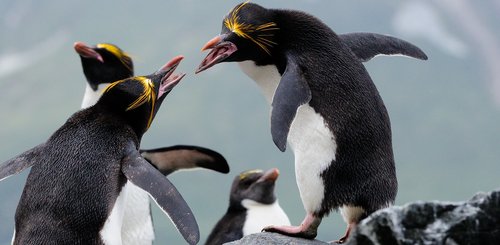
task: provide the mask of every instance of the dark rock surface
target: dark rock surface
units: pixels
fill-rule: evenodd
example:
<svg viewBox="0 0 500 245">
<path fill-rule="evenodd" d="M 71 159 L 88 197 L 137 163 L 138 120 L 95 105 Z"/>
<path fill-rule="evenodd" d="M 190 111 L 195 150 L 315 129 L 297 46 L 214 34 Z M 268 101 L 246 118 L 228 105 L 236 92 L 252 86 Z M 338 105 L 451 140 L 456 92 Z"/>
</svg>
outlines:
<svg viewBox="0 0 500 245">
<path fill-rule="evenodd" d="M 448 245 L 461 244 L 479 244 L 483 245 L 492 244 L 500 245 L 500 190 L 488 193 L 479 193 L 467 202 L 442 202 L 438 201 L 428 202 L 415 202 L 400 207 L 396 206 L 378 211 L 361 222 L 346 244 L 402 244 L 406 245 L 421 244 L 444 244 Z"/>
<path fill-rule="evenodd" d="M 452 202 L 432 201 L 426 202 L 420 201 L 407 204 L 403 206 L 396 206 L 377 211 L 361 222 L 351 235 L 346 244 L 351 245 L 359 244 L 364 245 L 380 244 L 384 245 L 399 244 L 403 245 L 426 244 L 432 245 L 436 244 L 453 245 L 500 245 L 500 190 L 487 193 L 479 193 L 467 202 Z M 323 245 L 328 243 L 316 240 L 308 240 L 284 236 L 279 234 L 271 233 L 261 233 L 251 235 L 227 244 L 236 245 L 265 244 L 312 245 Z"/>
</svg>

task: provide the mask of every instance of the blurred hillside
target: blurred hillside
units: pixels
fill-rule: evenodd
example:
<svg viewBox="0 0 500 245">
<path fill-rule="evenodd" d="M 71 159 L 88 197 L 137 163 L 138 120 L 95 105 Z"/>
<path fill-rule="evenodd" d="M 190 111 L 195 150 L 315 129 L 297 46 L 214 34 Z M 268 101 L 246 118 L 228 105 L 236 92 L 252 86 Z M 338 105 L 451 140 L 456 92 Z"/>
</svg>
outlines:
<svg viewBox="0 0 500 245">
<path fill-rule="evenodd" d="M 268 106 L 256 85 L 233 64 L 219 65 L 196 76 L 194 71 L 205 54 L 200 52 L 201 46 L 220 31 L 222 18 L 238 1 L 211 1 L 180 0 L 174 1 L 66 1 L 2 0 L 0 7 L 0 163 L 44 141 L 73 113 L 79 109 L 85 85 L 79 57 L 73 50 L 72 42 L 81 41 L 91 44 L 110 41 L 133 55 L 137 75 L 150 74 L 175 55 L 182 54 L 186 57 L 178 69 L 189 74 L 167 98 L 148 133 L 143 138 L 143 148 L 153 148 L 177 144 L 190 144 L 209 147 L 222 153 L 232 166 L 228 176 L 205 171 L 175 173 L 171 178 L 192 208 L 198 220 L 203 241 L 227 207 L 230 183 L 235 175 L 246 169 L 278 167 L 281 171 L 277 191 L 280 202 L 294 225 L 302 220 L 304 213 L 295 182 L 292 153 L 280 153 L 270 138 Z M 266 7 L 299 9 L 317 16 L 338 33 L 366 31 L 393 35 L 406 39 L 423 49 L 430 58 L 426 62 L 398 57 L 378 57 L 365 64 L 380 92 L 391 117 L 394 149 L 399 181 L 398 205 L 413 200 L 465 200 L 479 190 L 487 191 L 499 187 L 500 159 L 500 60 L 500 3 L 494 0 L 476 2 L 463 0 L 445 1 L 422 0 L 402 1 L 391 0 L 371 1 L 303 1 L 255 0 Z M 0 244 L 9 244 L 14 228 L 14 214 L 28 171 L 0 182 Z M 183 244 L 182 238 L 175 230 L 166 217 L 154 209 L 158 244 Z M 334 213 L 320 225 L 318 239 L 329 241 L 342 236 L 345 227 L 340 215 Z"/>
</svg>

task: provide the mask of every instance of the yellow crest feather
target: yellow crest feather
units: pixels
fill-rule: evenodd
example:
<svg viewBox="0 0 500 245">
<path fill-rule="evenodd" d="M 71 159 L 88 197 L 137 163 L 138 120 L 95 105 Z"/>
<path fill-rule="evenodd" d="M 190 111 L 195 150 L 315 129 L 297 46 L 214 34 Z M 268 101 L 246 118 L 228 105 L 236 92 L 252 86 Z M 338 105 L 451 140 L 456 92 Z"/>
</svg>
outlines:
<svg viewBox="0 0 500 245">
<path fill-rule="evenodd" d="M 137 108 L 147 102 L 151 102 L 151 107 L 146 130 L 149 128 L 151 124 L 153 119 L 154 111 L 156 100 L 156 95 L 155 88 L 153 83 L 150 79 L 141 76 L 133 78 L 134 81 L 138 81 L 143 87 L 144 89 L 140 96 L 126 108 L 126 111 L 132 110 Z M 121 83 L 128 80 L 126 79 L 120 80 L 112 83 L 106 87 L 103 93 L 109 92 L 112 88 Z"/>
<path fill-rule="evenodd" d="M 239 179 L 242 180 L 248 177 L 249 175 L 257 173 L 261 173 L 264 171 L 259 169 L 255 169 L 253 170 L 249 170 L 244 172 L 239 175 Z"/>
<path fill-rule="evenodd" d="M 128 62 L 132 61 L 129 55 L 129 54 L 123 51 L 116 46 L 111 44 L 104 43 L 100 43 L 95 46 L 98 48 L 104 49 L 111 53 L 119 59 L 122 63 L 128 70 L 132 71 L 132 68 Z"/>
<path fill-rule="evenodd" d="M 277 44 L 269 39 L 274 36 L 271 31 L 278 30 L 277 24 L 273 22 L 264 23 L 264 24 L 256 26 L 251 24 L 245 23 L 240 22 L 238 14 L 242 7 L 246 5 L 250 1 L 246 1 L 233 10 L 224 20 L 224 25 L 231 31 L 240 37 L 245 38 L 250 40 L 256 44 L 261 48 L 268 54 L 270 54 L 269 48 Z"/>
</svg>

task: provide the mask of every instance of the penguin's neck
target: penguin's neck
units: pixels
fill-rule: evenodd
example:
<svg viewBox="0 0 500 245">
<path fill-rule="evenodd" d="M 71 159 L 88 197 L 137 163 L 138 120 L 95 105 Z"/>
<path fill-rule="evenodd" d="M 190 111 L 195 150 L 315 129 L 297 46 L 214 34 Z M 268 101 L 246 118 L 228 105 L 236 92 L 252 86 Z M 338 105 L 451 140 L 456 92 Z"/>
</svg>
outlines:
<svg viewBox="0 0 500 245">
<path fill-rule="evenodd" d="M 248 76 L 255 81 L 263 93 L 268 103 L 271 105 L 274 94 L 281 79 L 281 75 L 278 71 L 277 67 L 274 65 L 257 66 L 254 61 L 243 61 L 238 63 L 242 71 Z"/>
<path fill-rule="evenodd" d="M 109 84 L 110 83 L 103 83 L 98 85 L 97 90 L 93 90 L 91 86 L 87 83 L 83 99 L 81 106 L 82 109 L 84 109 L 94 105 L 99 99 L 101 97 L 104 90 Z"/>
</svg>

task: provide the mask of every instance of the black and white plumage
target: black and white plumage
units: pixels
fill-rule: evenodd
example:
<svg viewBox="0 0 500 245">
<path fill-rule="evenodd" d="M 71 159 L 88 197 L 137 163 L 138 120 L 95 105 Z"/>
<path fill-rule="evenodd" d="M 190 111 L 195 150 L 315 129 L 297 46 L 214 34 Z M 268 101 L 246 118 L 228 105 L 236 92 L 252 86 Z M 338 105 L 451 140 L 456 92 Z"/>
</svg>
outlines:
<svg viewBox="0 0 500 245">
<path fill-rule="evenodd" d="M 107 85 L 113 82 L 131 77 L 134 75 L 134 68 L 132 59 L 129 55 L 117 46 L 109 43 L 100 43 L 92 47 L 89 46 L 82 42 L 74 42 L 74 49 L 79 55 L 81 60 L 83 71 L 87 80 L 87 83 L 85 92 L 81 107 L 84 108 L 90 107 L 96 103 L 102 94 Z"/>
<path fill-rule="evenodd" d="M 83 71 L 87 81 L 87 85 L 82 104 L 82 108 L 86 108 L 96 104 L 104 89 L 112 82 L 128 78 L 133 76 L 133 65 L 132 58 L 125 52 L 116 45 L 108 43 L 100 43 L 94 46 L 89 46 L 81 42 L 75 42 L 74 49 L 79 55 L 81 59 Z M 140 150 L 141 154 L 146 160 L 154 165 L 162 174 L 167 175 L 179 170 L 198 168 L 204 168 L 223 173 L 229 173 L 229 167 L 224 157 L 219 153 L 209 149 L 197 146 L 183 145 L 172 146 L 153 149 Z M 123 244 L 140 245 L 150 245 L 155 238 L 155 234 L 151 215 L 151 211 L 149 197 L 147 192 L 127 181 L 125 200 L 125 207 L 121 232 L 122 240 Z"/>
<path fill-rule="evenodd" d="M 274 168 L 265 172 L 261 170 L 252 170 L 244 171 L 234 178 L 231 188 L 230 195 L 229 206 L 225 214 L 217 223 L 212 230 L 206 241 L 206 245 L 216 245 L 238 240 L 245 236 L 252 234 L 261 232 L 263 228 L 273 224 L 286 225 L 291 225 L 288 217 L 279 204 L 274 192 L 275 183 L 279 175 L 278 169 Z"/>
<path fill-rule="evenodd" d="M 93 106 L 75 113 L 45 142 L 7 161 L 0 166 L 0 181 L 29 167 L 32 167 L 16 212 L 16 227 L 13 244 L 121 244 L 120 229 L 123 217 L 126 182 L 130 181 L 147 192 L 173 222 L 189 244 L 195 244 L 199 239 L 198 226 L 190 208 L 172 184 L 140 154 L 138 149 L 142 136 L 146 132 L 165 97 L 182 78 L 184 74 L 172 74 L 183 57 L 179 56 L 169 62 L 152 75 L 136 77 L 114 82 L 107 86 L 100 100 Z"/>
<path fill-rule="evenodd" d="M 352 228 L 359 220 L 378 209 L 391 205 L 396 197 L 397 183 L 393 154 L 389 116 L 377 90 L 361 61 L 370 59 L 378 54 L 409 54 L 414 57 L 426 59 L 425 54 L 412 45 L 409 52 L 392 48 L 397 39 L 376 39 L 366 38 L 369 34 L 340 37 L 318 19 L 304 12 L 278 9 L 267 9 L 255 4 L 245 2 L 232 9 L 223 21 L 222 33 L 208 42 L 201 50 L 212 49 L 196 72 L 200 72 L 220 62 L 238 62 L 243 71 L 258 84 L 271 106 L 271 132 L 274 142 L 279 149 L 285 151 L 287 142 L 294 152 L 296 178 L 306 215 L 300 226 L 272 226 L 265 229 L 298 237 L 314 238 L 322 218 L 332 210 L 339 208 L 348 226 L 345 236 L 338 241 L 344 242 Z M 385 40 L 381 47 L 376 44 L 377 40 Z M 409 47 L 402 45 L 401 50 Z"/>
</svg>

